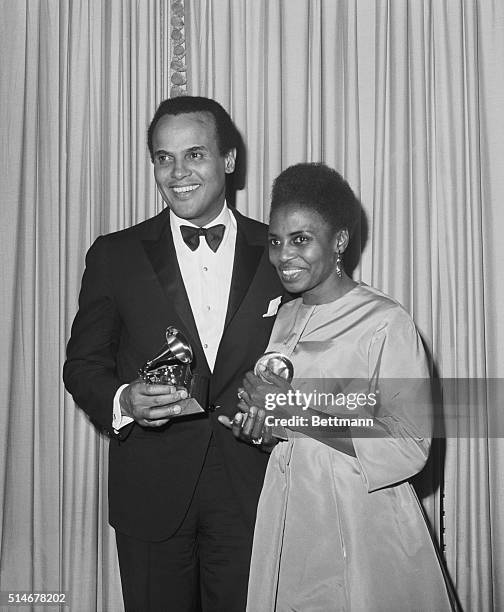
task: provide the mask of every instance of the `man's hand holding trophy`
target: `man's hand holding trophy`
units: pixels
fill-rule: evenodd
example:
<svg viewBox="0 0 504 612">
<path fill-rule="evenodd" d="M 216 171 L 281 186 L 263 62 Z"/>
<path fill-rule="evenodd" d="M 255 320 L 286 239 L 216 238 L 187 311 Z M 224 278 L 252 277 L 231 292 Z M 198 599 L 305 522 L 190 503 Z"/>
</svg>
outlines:
<svg viewBox="0 0 504 612">
<path fill-rule="evenodd" d="M 143 427 L 159 427 L 168 423 L 171 418 L 205 412 L 194 398 L 190 397 L 194 379 L 191 367 L 193 360 L 193 349 L 182 333 L 174 327 L 170 326 L 166 331 L 165 336 L 166 340 L 160 351 L 151 359 L 146 362 L 139 370 L 139 378 L 125 388 L 121 394 L 120 399 L 121 410 L 123 414 L 132 418 Z"/>
</svg>

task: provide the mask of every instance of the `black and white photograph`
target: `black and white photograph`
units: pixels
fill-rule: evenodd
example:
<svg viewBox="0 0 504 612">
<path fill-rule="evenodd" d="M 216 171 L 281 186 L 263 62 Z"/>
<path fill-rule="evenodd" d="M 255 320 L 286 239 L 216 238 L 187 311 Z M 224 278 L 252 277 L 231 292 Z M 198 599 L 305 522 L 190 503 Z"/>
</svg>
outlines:
<svg viewBox="0 0 504 612">
<path fill-rule="evenodd" d="M 504 299 L 504 3 L 499 0 L 0 0 L 0 612 L 500 612 L 504 607 Z"/>
</svg>

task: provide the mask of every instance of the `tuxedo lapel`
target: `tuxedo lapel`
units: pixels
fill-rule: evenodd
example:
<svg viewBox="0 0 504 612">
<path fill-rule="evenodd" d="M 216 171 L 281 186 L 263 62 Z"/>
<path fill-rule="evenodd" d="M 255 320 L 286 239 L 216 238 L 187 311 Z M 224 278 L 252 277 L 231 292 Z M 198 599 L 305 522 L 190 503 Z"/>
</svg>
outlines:
<svg viewBox="0 0 504 612">
<path fill-rule="evenodd" d="M 143 247 L 166 297 L 167 315 L 174 311 L 180 320 L 197 355 L 204 359 L 205 369 L 208 367 L 178 263 L 168 216 L 165 222 L 161 223 L 159 232 L 151 239 L 142 239 Z M 251 226 L 247 219 L 235 211 L 231 211 L 237 219 L 237 233 L 232 275 L 224 329 L 217 357 L 218 362 L 222 345 L 226 337 L 226 330 L 236 314 L 251 284 L 265 250 L 264 235 L 259 235 Z"/>
<path fill-rule="evenodd" d="M 142 240 L 144 249 L 167 299 L 167 312 L 174 310 L 181 321 L 189 337 L 189 341 L 198 354 L 204 355 L 199 336 L 178 263 L 168 217 L 159 237 L 153 240 Z"/>
<path fill-rule="evenodd" d="M 241 216 L 235 212 L 235 216 L 237 220 L 237 233 L 234 260 L 232 276 L 229 295 L 228 306 L 225 323 L 224 332 L 232 320 L 245 296 L 259 265 L 260 260 L 264 252 L 264 244 L 253 244 L 253 237 L 248 233 L 245 225 L 242 221 Z"/>
</svg>

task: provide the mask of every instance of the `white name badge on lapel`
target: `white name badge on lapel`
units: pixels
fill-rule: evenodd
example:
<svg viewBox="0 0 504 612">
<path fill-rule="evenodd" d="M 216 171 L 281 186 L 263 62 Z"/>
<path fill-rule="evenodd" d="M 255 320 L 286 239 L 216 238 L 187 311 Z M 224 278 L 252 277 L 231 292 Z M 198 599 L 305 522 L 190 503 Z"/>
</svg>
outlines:
<svg viewBox="0 0 504 612">
<path fill-rule="evenodd" d="M 268 307 L 267 312 L 262 315 L 263 318 L 275 316 L 277 314 L 280 304 L 281 304 L 282 296 L 278 296 L 277 298 L 272 299 L 269 303 Z"/>
</svg>

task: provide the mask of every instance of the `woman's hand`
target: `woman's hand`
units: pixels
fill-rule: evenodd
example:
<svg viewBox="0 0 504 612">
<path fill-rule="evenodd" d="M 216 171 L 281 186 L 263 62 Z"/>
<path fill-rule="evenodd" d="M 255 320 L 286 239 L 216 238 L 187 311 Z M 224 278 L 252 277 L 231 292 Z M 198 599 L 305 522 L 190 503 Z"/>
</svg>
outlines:
<svg viewBox="0 0 504 612">
<path fill-rule="evenodd" d="M 218 416 L 219 422 L 232 431 L 233 435 L 238 439 L 258 446 L 265 452 L 270 452 L 276 444 L 278 440 L 272 436 L 271 427 L 265 425 L 265 420 L 267 413 L 265 409 L 254 406 L 249 406 L 241 399 L 238 406 L 240 411 L 236 413 L 232 419 L 226 416 Z"/>
<path fill-rule="evenodd" d="M 275 396 L 279 395 L 287 397 L 289 391 L 293 392 L 290 383 L 283 378 L 273 373 L 267 367 L 260 371 L 262 375 L 268 382 L 251 372 L 247 373 L 242 383 L 243 387 L 238 390 L 238 395 L 241 401 L 249 407 L 253 406 L 270 411 L 275 410 L 275 416 L 281 417 L 288 417 L 290 412 L 286 401 L 280 402 L 283 405 L 277 405 Z"/>
<path fill-rule="evenodd" d="M 271 427 L 265 424 L 266 417 L 273 408 L 276 416 L 288 415 L 288 411 L 282 406 L 281 410 L 277 409 L 275 399 L 277 394 L 287 394 L 292 388 L 286 380 L 266 368 L 261 371 L 262 375 L 268 382 L 257 376 L 252 372 L 248 372 L 243 381 L 243 387 L 238 389 L 238 395 L 239 401 L 238 406 L 239 410 L 231 420 L 226 416 L 218 416 L 219 422 L 232 431 L 233 435 L 238 439 L 262 447 L 260 448 L 269 453 L 279 440 L 272 436 Z"/>
</svg>

